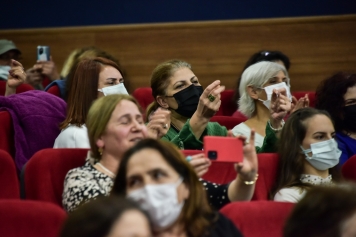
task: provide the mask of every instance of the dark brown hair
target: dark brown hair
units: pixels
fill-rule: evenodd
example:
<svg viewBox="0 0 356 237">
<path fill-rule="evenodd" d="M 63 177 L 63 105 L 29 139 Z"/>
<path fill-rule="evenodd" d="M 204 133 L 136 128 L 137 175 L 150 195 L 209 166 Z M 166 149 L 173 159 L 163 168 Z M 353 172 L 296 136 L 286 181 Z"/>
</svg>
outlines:
<svg viewBox="0 0 356 237">
<path fill-rule="evenodd" d="M 111 194 L 126 196 L 126 187 L 127 183 L 126 176 L 128 163 L 133 154 L 144 149 L 153 149 L 159 152 L 165 160 L 183 179 L 183 181 L 189 189 L 189 196 L 185 203 L 180 217 L 180 221 L 186 229 L 188 236 L 196 237 L 200 237 L 204 235 L 216 218 L 211 208 L 208 203 L 205 191 L 195 172 L 190 164 L 185 159 L 182 153 L 172 144 L 168 142 L 151 139 L 146 139 L 139 142 L 125 153 L 121 161 Z"/>
<path fill-rule="evenodd" d="M 60 125 L 60 129 L 65 129 L 70 123 L 79 127 L 86 123 L 87 115 L 91 105 L 96 98 L 97 100 L 98 91 L 98 87 L 99 75 L 104 65 L 105 66 L 111 66 L 117 69 L 121 73 L 120 69 L 117 64 L 110 60 L 103 58 L 98 57 L 93 59 L 85 59 L 80 62 L 76 68 L 72 79 L 70 85 L 68 98 L 67 103 L 67 114 L 66 118 Z"/>
<path fill-rule="evenodd" d="M 112 228 L 114 223 L 127 211 L 132 210 L 136 210 L 142 213 L 146 218 L 149 223 L 149 219 L 147 214 L 139 208 L 137 204 L 125 198 L 115 196 L 105 197 L 102 196 L 97 199 L 84 204 L 77 208 L 74 212 L 70 213 L 68 217 L 63 226 L 60 236 L 63 237 L 103 237 L 107 236 Z"/>
<path fill-rule="evenodd" d="M 308 127 L 308 120 L 316 115 L 324 115 L 331 120 L 330 115 L 325 111 L 308 107 L 300 109 L 291 114 L 285 124 L 282 130 L 278 147 L 279 160 L 276 186 L 273 188 L 271 198 L 273 199 L 274 195 L 281 189 L 289 187 L 298 187 L 307 189 L 311 187 L 311 184 L 301 182 L 300 177 L 303 174 L 305 157 L 300 147 L 305 137 Z M 334 167 L 328 170 L 333 177 L 333 181 L 338 181 L 340 177 L 338 167 Z"/>
<path fill-rule="evenodd" d="M 347 127 L 344 126 L 343 120 L 344 114 L 343 109 L 345 105 L 344 95 L 347 91 L 347 89 L 356 85 L 356 74 L 351 74 L 343 72 L 339 72 L 331 77 L 326 79 L 320 83 L 316 91 L 316 101 L 315 108 L 328 111 L 332 118 L 335 124 L 336 131 L 341 131 L 345 130 L 347 133 Z"/>
<path fill-rule="evenodd" d="M 356 213 L 356 187 L 354 183 L 349 183 L 336 186 L 328 187 L 317 186 L 313 187 L 299 203 L 295 207 L 286 222 L 284 229 L 284 237 L 342 237 L 342 232 L 343 224 Z"/>
</svg>

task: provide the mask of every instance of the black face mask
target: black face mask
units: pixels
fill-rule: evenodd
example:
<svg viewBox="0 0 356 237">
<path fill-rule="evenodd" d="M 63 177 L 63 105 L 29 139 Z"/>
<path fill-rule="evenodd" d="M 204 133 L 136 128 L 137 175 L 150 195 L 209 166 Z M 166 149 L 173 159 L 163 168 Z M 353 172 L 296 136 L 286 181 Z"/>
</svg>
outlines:
<svg viewBox="0 0 356 237">
<path fill-rule="evenodd" d="M 356 103 L 355 105 L 345 106 L 344 109 L 344 115 L 343 126 L 347 132 L 356 132 Z"/>
<path fill-rule="evenodd" d="M 173 96 L 178 104 L 178 108 L 175 111 L 179 114 L 185 117 L 191 118 L 192 116 L 195 112 L 197 108 L 199 101 L 199 99 L 203 92 L 203 90 L 202 86 L 196 86 L 193 84 L 186 88 L 174 94 Z"/>
</svg>

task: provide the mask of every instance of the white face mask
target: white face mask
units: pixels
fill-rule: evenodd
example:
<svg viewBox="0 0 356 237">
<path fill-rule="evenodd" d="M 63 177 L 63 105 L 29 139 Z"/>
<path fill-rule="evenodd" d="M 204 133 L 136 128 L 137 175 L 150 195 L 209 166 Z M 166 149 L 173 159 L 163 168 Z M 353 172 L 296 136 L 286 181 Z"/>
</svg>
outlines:
<svg viewBox="0 0 356 237">
<path fill-rule="evenodd" d="M 10 66 L 0 66 L 0 79 L 2 79 L 7 80 L 9 75 L 9 72 L 11 68 Z"/>
<path fill-rule="evenodd" d="M 269 109 L 270 109 L 270 105 L 273 92 L 274 89 L 278 89 L 285 88 L 286 90 L 287 97 L 291 100 L 292 96 L 291 97 L 290 89 L 285 82 L 283 82 L 263 88 L 261 89 L 264 89 L 267 96 L 267 100 L 257 99 L 261 101 L 262 101 L 265 106 Z"/>
<path fill-rule="evenodd" d="M 148 185 L 144 187 L 137 190 L 133 191 L 127 195 L 127 197 L 138 203 L 143 210 L 147 211 L 156 229 L 162 229 L 168 227 L 174 223 L 178 218 L 184 205 L 184 202 L 180 203 L 178 201 L 177 187 L 182 183 L 183 179 L 179 178 L 177 182 L 168 184 Z"/>
<path fill-rule="evenodd" d="M 301 145 L 301 148 L 306 157 L 306 159 L 312 166 L 318 170 L 326 170 L 335 166 L 339 163 L 339 159 L 342 153 L 338 148 L 337 141 L 336 143 L 335 139 L 331 139 L 325 141 L 314 143 L 310 145 L 312 147 L 309 149 L 304 149 Z M 312 156 L 311 157 L 307 154 L 311 152 L 312 152 Z"/>
<path fill-rule="evenodd" d="M 123 83 L 119 83 L 119 84 L 107 87 L 101 88 L 103 89 L 98 89 L 98 91 L 102 92 L 105 96 L 113 94 L 127 94 L 128 96 L 128 93 Z"/>
</svg>

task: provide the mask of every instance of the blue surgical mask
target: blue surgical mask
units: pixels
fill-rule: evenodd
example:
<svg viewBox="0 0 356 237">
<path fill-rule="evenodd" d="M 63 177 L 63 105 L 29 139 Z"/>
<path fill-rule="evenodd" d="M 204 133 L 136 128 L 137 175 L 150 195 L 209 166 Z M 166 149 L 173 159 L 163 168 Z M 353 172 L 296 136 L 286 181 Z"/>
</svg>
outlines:
<svg viewBox="0 0 356 237">
<path fill-rule="evenodd" d="M 11 68 L 10 66 L 0 66 L 0 79 L 7 80 L 9 75 L 9 72 Z"/>
</svg>

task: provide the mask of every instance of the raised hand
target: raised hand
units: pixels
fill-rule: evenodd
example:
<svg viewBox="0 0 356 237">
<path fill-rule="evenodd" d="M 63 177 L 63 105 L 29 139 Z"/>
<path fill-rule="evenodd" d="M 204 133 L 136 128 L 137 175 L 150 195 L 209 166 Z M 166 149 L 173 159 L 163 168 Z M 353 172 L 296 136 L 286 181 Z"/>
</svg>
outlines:
<svg viewBox="0 0 356 237">
<path fill-rule="evenodd" d="M 293 95 L 292 100 L 292 105 L 290 113 L 292 113 L 301 108 L 304 108 L 309 107 L 309 99 L 308 94 L 305 94 L 305 96 L 300 98 L 298 101 Z"/>
<path fill-rule="evenodd" d="M 281 125 L 281 123 L 283 119 L 291 110 L 291 102 L 289 98 L 287 97 L 287 93 L 285 88 L 280 88 L 282 89 L 274 89 L 273 92 L 271 100 L 270 117 L 270 122 L 273 127 L 273 128 L 278 129 Z"/>
<path fill-rule="evenodd" d="M 203 153 L 201 154 L 194 155 L 189 157 L 189 163 L 191 164 L 195 171 L 198 177 L 202 177 L 208 170 L 211 163 L 210 159 L 208 159 Z"/>
<path fill-rule="evenodd" d="M 23 67 L 21 63 L 15 60 L 11 60 L 11 69 L 10 69 L 8 78 L 7 83 L 7 87 L 12 88 L 10 89 L 15 89 L 20 85 L 25 82 L 26 76 L 26 74 Z"/>
<path fill-rule="evenodd" d="M 55 80 L 60 78 L 60 76 L 57 70 L 55 63 L 52 58 L 52 56 L 50 56 L 50 61 L 37 61 L 33 68 L 39 72 L 43 75 L 47 77 L 51 80 Z"/>
<path fill-rule="evenodd" d="M 170 111 L 162 108 L 158 108 L 157 110 L 150 115 L 148 124 L 145 126 L 147 126 L 148 136 L 152 138 L 159 139 L 163 137 L 168 131 L 170 127 L 171 120 L 170 119 Z"/>
</svg>

